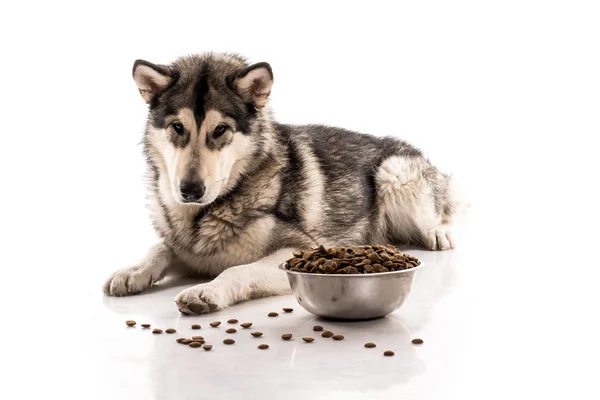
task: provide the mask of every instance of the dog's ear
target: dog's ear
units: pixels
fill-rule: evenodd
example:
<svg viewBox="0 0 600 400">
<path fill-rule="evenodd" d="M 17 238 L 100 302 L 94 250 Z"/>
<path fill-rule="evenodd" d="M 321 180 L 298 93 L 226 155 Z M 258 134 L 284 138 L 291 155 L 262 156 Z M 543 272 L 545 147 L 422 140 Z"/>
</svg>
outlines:
<svg viewBox="0 0 600 400">
<path fill-rule="evenodd" d="M 234 84 L 238 92 L 245 101 L 253 104 L 258 108 L 262 108 L 267 102 L 273 82 L 273 75 L 272 70 L 269 64 L 265 62 L 261 62 L 248 67 L 239 74 L 234 80 Z"/>
<path fill-rule="evenodd" d="M 171 85 L 175 79 L 174 74 L 168 67 L 160 65 L 156 65 L 143 60 L 136 60 L 134 64 L 132 74 L 142 98 L 148 103 L 158 94 L 159 94 Z"/>
</svg>

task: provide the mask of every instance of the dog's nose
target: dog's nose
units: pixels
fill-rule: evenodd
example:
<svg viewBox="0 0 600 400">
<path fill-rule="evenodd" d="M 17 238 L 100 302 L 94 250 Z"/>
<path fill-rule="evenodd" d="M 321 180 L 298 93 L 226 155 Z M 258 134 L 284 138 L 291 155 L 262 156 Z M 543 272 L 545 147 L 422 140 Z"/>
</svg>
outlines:
<svg viewBox="0 0 600 400">
<path fill-rule="evenodd" d="M 186 181 L 182 181 L 180 185 L 180 192 L 182 197 L 185 202 L 195 202 L 201 199 L 205 192 L 205 187 L 202 183 L 198 182 Z"/>
</svg>

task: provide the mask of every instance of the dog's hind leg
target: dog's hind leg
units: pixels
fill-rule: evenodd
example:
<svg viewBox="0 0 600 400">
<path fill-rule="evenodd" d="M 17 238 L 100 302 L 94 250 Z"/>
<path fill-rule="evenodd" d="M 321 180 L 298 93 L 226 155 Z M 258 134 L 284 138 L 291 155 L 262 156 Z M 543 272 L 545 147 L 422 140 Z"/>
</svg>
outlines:
<svg viewBox="0 0 600 400">
<path fill-rule="evenodd" d="M 279 264 L 290 258 L 295 249 L 285 248 L 277 251 L 258 261 L 249 264 L 232 267 L 227 269 L 210 282 L 197 285 L 180 292 L 175 301 L 180 311 L 185 314 L 202 314 L 222 309 L 236 303 L 259 297 L 288 294 L 290 293 L 290 286 L 285 272 L 278 269 Z"/>
<path fill-rule="evenodd" d="M 391 240 L 395 240 L 419 244 L 431 250 L 446 250 L 454 247 L 454 240 L 451 233 L 451 226 L 457 203 L 452 187 L 451 178 L 439 172 L 425 158 L 419 157 L 394 156 L 384 160 L 376 172 L 376 181 L 378 194 L 379 220 L 383 230 Z"/>
<path fill-rule="evenodd" d="M 167 269 L 173 260 L 174 256 L 172 251 L 168 246 L 161 242 L 150 248 L 143 260 L 133 267 L 125 268 L 114 272 L 106 282 L 104 286 L 104 291 L 107 295 L 118 296 L 128 295 L 138 293 L 147 289 L 163 277 Z"/>
</svg>

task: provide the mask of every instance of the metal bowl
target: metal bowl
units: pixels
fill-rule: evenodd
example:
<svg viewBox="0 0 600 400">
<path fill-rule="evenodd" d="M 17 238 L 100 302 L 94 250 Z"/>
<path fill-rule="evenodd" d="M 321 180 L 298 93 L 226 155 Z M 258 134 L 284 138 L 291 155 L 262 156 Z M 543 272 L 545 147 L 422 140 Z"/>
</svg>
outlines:
<svg viewBox="0 0 600 400">
<path fill-rule="evenodd" d="M 382 273 L 341 275 L 335 274 L 319 274 L 289 271 L 285 267 L 285 262 L 278 267 L 286 272 L 293 292 L 299 304 L 310 313 L 324 318 L 344 320 L 362 320 L 382 317 L 398 309 L 404 302 L 410 293 L 415 271 L 421 268 L 423 264 L 406 270 Z"/>
</svg>

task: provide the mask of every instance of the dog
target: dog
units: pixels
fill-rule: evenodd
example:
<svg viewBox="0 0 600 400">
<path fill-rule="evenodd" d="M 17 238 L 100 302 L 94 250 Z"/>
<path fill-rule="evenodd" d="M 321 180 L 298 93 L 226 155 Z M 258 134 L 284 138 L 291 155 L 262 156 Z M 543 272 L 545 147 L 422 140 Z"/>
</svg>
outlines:
<svg viewBox="0 0 600 400">
<path fill-rule="evenodd" d="M 235 303 L 254 298 L 291 293 L 286 274 L 277 267 L 297 250 L 317 247 L 359 244 L 411 243 L 433 250 L 445 250 L 455 247 L 451 229 L 458 204 L 451 177 L 438 171 L 418 149 L 399 139 L 373 136 L 321 125 L 294 126 L 276 123 L 267 104 L 274 79 L 270 64 L 263 62 L 251 65 L 239 55 L 210 53 L 183 57 L 169 65 L 158 65 L 142 60 L 134 61 L 133 78 L 143 99 L 150 106 L 143 144 L 148 168 L 149 194 L 153 225 L 161 239 L 136 266 L 116 271 L 104 284 L 104 293 L 114 296 L 130 295 L 144 291 L 163 278 L 170 268 L 181 264 L 193 272 L 215 277 L 212 281 L 183 290 L 174 300 L 183 314 L 201 314 L 223 309 Z"/>
</svg>

